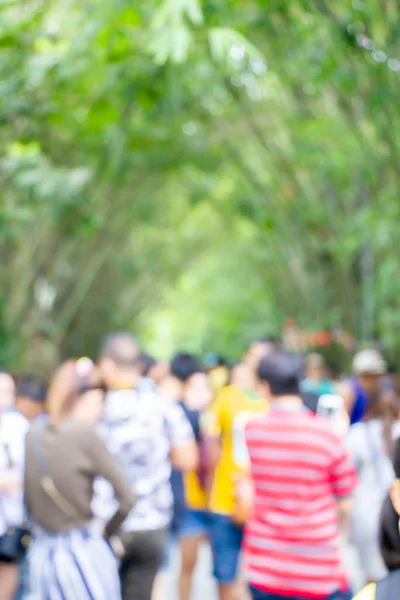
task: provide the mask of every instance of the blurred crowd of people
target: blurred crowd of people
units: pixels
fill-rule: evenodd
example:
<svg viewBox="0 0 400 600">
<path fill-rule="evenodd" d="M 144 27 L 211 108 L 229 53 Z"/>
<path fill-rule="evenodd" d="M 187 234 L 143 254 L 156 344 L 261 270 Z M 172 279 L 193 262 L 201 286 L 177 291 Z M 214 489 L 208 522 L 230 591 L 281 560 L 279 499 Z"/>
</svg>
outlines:
<svg viewBox="0 0 400 600">
<path fill-rule="evenodd" d="M 94 363 L 90 358 L 71 359 L 60 366 L 49 383 L 33 375 L 16 377 L 0 371 L 0 600 L 166 600 L 166 575 L 170 570 L 173 549 L 180 551 L 179 600 L 190 600 L 200 545 L 209 544 L 220 600 L 351 600 L 354 592 L 343 556 L 344 540 L 356 549 L 359 575 L 365 586 L 358 600 L 398 600 L 400 596 L 400 406 L 397 378 L 389 374 L 384 357 L 375 349 L 362 350 L 354 358 L 351 375 L 346 376 L 330 369 L 321 353 L 304 357 L 283 349 L 275 339 L 267 337 L 254 340 L 240 362 L 229 366 L 222 358 L 210 354 L 202 359 L 183 351 L 164 364 L 141 352 L 137 339 L 125 332 L 107 336 Z"/>
</svg>

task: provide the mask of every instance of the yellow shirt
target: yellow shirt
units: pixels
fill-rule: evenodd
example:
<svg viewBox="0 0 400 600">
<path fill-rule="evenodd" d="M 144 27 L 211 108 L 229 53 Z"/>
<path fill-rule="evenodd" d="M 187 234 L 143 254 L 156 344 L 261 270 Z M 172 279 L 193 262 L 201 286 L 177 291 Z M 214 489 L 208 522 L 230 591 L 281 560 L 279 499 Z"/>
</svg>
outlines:
<svg viewBox="0 0 400 600">
<path fill-rule="evenodd" d="M 248 414 L 255 414 L 265 412 L 268 405 L 266 400 L 247 395 L 238 388 L 233 386 L 228 386 L 221 391 L 210 408 L 206 416 L 205 428 L 208 436 L 221 438 L 221 455 L 215 473 L 209 505 L 211 511 L 220 514 L 229 515 L 233 514 L 235 506 L 235 478 L 244 471 L 235 462 L 233 454 L 235 433 L 235 428 L 241 425 Z"/>
<path fill-rule="evenodd" d="M 188 473 L 184 474 L 184 486 L 185 502 L 188 509 L 199 511 L 204 511 L 208 509 L 208 496 L 207 491 L 203 489 L 200 483 L 197 472 L 193 471 Z M 200 425 L 202 429 L 202 418 L 201 416 Z"/>
<path fill-rule="evenodd" d="M 184 484 L 185 496 L 186 504 L 189 509 L 196 510 L 206 510 L 208 502 L 207 495 L 206 491 L 201 487 L 197 474 L 194 472 L 188 472 L 184 477 Z"/>
<path fill-rule="evenodd" d="M 354 600 L 375 600 L 376 586 L 375 584 L 371 584 L 366 587 L 358 594 L 352 599 Z"/>
</svg>

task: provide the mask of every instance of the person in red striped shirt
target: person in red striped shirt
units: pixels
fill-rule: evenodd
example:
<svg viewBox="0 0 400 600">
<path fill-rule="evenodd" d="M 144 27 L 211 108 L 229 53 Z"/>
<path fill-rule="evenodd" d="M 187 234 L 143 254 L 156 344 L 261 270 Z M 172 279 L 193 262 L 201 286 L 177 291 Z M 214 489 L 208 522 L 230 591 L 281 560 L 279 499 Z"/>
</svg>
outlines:
<svg viewBox="0 0 400 600">
<path fill-rule="evenodd" d="M 351 598 L 347 575 L 343 564 L 339 530 L 340 517 L 348 514 L 351 508 L 351 498 L 357 483 L 356 474 L 347 451 L 329 421 L 312 413 L 305 408 L 300 396 L 299 385 L 302 360 L 299 356 L 283 351 L 276 351 L 263 358 L 258 368 L 260 390 L 270 404 L 270 410 L 265 414 L 252 418 L 243 428 L 242 452 L 238 451 L 236 457 L 238 461 L 248 460 L 253 484 L 253 500 L 252 513 L 246 527 L 244 541 L 245 570 L 253 600 L 347 600 Z"/>
</svg>

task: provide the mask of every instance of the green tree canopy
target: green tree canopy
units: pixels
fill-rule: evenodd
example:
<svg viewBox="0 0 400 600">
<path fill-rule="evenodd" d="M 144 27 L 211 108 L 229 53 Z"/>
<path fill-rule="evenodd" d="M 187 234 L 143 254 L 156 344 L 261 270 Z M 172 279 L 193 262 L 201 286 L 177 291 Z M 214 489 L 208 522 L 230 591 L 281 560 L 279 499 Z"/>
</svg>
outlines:
<svg viewBox="0 0 400 600">
<path fill-rule="evenodd" d="M 0 0 L 0 178 L 2 186 L 0 209 L 0 360 L 17 368 L 28 368 L 41 358 L 44 339 L 50 355 L 95 354 L 101 336 L 112 328 L 136 330 L 156 353 L 165 354 L 178 345 L 200 350 L 214 349 L 235 357 L 253 335 L 279 331 L 283 318 L 293 314 L 305 328 L 341 326 L 360 339 L 379 338 L 392 353 L 400 346 L 397 331 L 400 316 L 396 274 L 400 257 L 398 230 L 400 226 L 397 95 L 400 73 L 399 7 L 395 0 L 313 1 L 164 0 L 68 3 Z"/>
</svg>

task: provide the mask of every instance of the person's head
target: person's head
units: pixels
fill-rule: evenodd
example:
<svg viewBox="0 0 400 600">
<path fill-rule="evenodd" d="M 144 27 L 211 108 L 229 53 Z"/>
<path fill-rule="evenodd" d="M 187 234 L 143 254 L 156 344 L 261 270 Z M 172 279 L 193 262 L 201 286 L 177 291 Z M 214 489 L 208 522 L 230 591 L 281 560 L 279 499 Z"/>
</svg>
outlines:
<svg viewBox="0 0 400 600">
<path fill-rule="evenodd" d="M 169 376 L 170 371 L 170 367 L 169 362 L 166 361 L 162 362 L 158 362 L 152 367 L 150 369 L 148 373 L 148 378 L 152 380 L 156 385 L 161 385 L 165 379 Z"/>
<path fill-rule="evenodd" d="M 102 372 L 105 382 L 109 388 L 133 387 L 140 376 L 140 359 L 141 355 L 138 342 L 134 336 L 126 333 L 114 333 L 106 337 L 101 348 L 99 356 L 99 366 Z"/>
<path fill-rule="evenodd" d="M 37 417 L 45 412 L 45 404 L 47 392 L 47 384 L 42 378 L 32 375 L 20 377 L 17 384 L 16 405 L 18 412 L 24 416 L 29 421 L 34 421 Z"/>
<path fill-rule="evenodd" d="M 317 383 L 323 381 L 327 376 L 327 372 L 326 363 L 324 358 L 321 354 L 315 353 L 311 353 L 306 358 L 306 374 L 307 378 Z"/>
<path fill-rule="evenodd" d="M 149 376 L 149 375 L 151 371 L 157 364 L 157 362 L 153 357 L 148 354 L 144 353 L 143 352 L 140 356 L 139 361 L 139 370 L 141 375 L 145 377 Z"/>
<path fill-rule="evenodd" d="M 56 372 L 50 383 L 46 402 L 47 412 L 51 421 L 58 422 L 68 419 L 72 419 L 89 423 L 97 423 L 103 415 L 104 407 L 104 399 L 106 388 L 101 372 L 87 357 L 77 360 L 70 360 L 62 364 Z"/>
<path fill-rule="evenodd" d="M 209 380 L 213 389 L 214 393 L 216 394 L 227 385 L 229 381 L 230 373 L 228 367 L 224 365 L 222 365 L 209 370 L 208 374 Z"/>
<path fill-rule="evenodd" d="M 205 372 L 197 371 L 190 378 L 186 384 L 184 393 L 186 406 L 192 410 L 203 411 L 211 404 L 213 397 L 213 389 L 209 377 Z"/>
<path fill-rule="evenodd" d="M 387 363 L 379 352 L 374 349 L 367 349 L 356 354 L 353 361 L 353 372 L 362 385 L 369 393 L 373 394 L 379 391 L 382 377 L 387 373 Z"/>
<path fill-rule="evenodd" d="M 246 355 L 244 361 L 249 369 L 253 376 L 257 373 L 257 368 L 261 358 L 269 353 L 273 352 L 277 349 L 278 345 L 276 339 L 272 337 L 263 337 L 253 341 Z"/>
<path fill-rule="evenodd" d="M 183 390 L 189 383 L 191 378 L 197 373 L 202 373 L 203 371 L 202 366 L 195 356 L 189 353 L 180 352 L 174 356 L 170 363 L 170 375 L 174 378 L 181 384 Z"/>
<path fill-rule="evenodd" d="M 203 372 L 202 367 L 196 357 L 189 353 L 179 352 L 172 359 L 169 365 L 169 369 L 168 373 L 161 383 L 159 387 L 160 392 L 177 401 L 185 400 L 191 385 L 191 381 L 196 374 Z"/>
<path fill-rule="evenodd" d="M 300 384 L 301 374 L 303 370 L 303 361 L 301 356 L 282 350 L 277 350 L 264 356 L 259 363 L 258 368 L 259 391 L 268 399 L 296 396 L 300 398 Z"/>
<path fill-rule="evenodd" d="M 395 450 L 393 463 L 395 475 L 389 494 L 383 506 L 381 516 L 380 524 L 379 539 L 382 557 L 389 571 L 400 569 L 400 440 L 398 440 Z"/>
<path fill-rule="evenodd" d="M 247 390 L 251 388 L 252 384 L 252 377 L 249 368 L 247 364 L 243 362 L 238 363 L 231 368 L 229 383 L 243 390 Z"/>
<path fill-rule="evenodd" d="M 15 383 L 13 377 L 8 373 L 6 371 L 0 370 L 0 414 L 6 410 L 10 406 L 15 402 Z"/>
<path fill-rule="evenodd" d="M 216 394 L 223 388 L 228 384 L 229 378 L 229 369 L 226 360 L 221 356 L 211 353 L 204 355 L 203 362 L 208 372 L 209 380 L 211 383 L 212 388 L 215 394 Z"/>
</svg>

